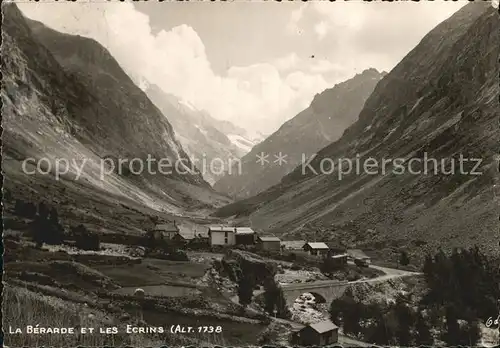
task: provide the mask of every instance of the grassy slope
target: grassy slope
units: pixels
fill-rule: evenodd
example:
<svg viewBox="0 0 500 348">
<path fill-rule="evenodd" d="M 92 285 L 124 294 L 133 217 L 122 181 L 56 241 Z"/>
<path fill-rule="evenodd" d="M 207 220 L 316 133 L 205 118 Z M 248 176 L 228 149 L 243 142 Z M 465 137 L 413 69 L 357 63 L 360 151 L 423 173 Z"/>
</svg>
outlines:
<svg viewBox="0 0 500 348">
<path fill-rule="evenodd" d="M 368 247 L 377 243 L 388 246 L 389 241 L 399 242 L 397 247 L 406 246 L 418 253 L 424 248 L 462 246 L 474 243 L 482 244 L 489 252 L 496 252 L 497 204 L 492 191 L 496 173 L 494 157 L 500 135 L 496 123 L 498 84 L 495 77 L 498 73 L 498 16 L 487 3 L 469 4 L 428 34 L 412 52 L 378 84 L 361 113 L 359 121 L 347 130 L 341 139 L 320 151 L 312 165 L 317 169 L 320 159 L 350 157 L 357 153 L 380 159 L 412 156 L 421 157 L 424 151 L 439 159 L 454 156 L 461 152 L 467 156 L 483 158 L 482 176 L 454 175 L 348 175 L 339 181 L 336 175 L 302 175 L 299 168 L 274 187 L 264 193 L 220 209 L 216 215 L 250 221 L 254 227 L 264 228 L 291 239 L 311 238 L 340 240 L 351 245 Z M 422 239 L 427 245 L 416 248 L 411 243 Z"/>
</svg>

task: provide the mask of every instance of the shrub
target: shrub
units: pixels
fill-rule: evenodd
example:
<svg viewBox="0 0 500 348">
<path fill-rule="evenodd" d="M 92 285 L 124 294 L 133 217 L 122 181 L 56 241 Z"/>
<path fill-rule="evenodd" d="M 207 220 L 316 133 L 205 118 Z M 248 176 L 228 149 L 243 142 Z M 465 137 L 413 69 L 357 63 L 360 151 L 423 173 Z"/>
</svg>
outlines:
<svg viewBox="0 0 500 348">
<path fill-rule="evenodd" d="M 400 261 L 399 261 L 402 266 L 408 266 L 410 262 L 409 256 L 408 255 L 406 251 L 401 251 L 400 257 Z"/>
<path fill-rule="evenodd" d="M 40 202 L 38 206 L 38 216 L 43 219 L 48 219 L 49 217 L 49 209 L 45 203 L 44 202 Z"/>
<path fill-rule="evenodd" d="M 30 202 L 25 202 L 21 200 L 16 200 L 14 210 L 14 214 L 24 217 L 29 218 L 35 218 L 36 216 L 37 210 L 35 204 Z"/>
<path fill-rule="evenodd" d="M 96 251 L 100 249 L 100 243 L 99 236 L 90 232 L 84 225 L 80 224 L 72 229 L 72 234 L 75 240 L 75 246 L 80 249 L 85 250 L 92 250 Z"/>
<path fill-rule="evenodd" d="M 240 277 L 238 281 L 238 294 L 239 302 L 242 306 L 246 306 L 251 303 L 252 298 L 253 294 L 253 290 L 255 286 L 255 279 L 247 272 L 241 272 Z"/>
<path fill-rule="evenodd" d="M 32 223 L 31 228 L 32 236 L 37 245 L 40 246 L 44 243 L 52 245 L 58 245 L 63 243 L 64 237 L 64 230 L 61 224 L 59 223 L 56 210 L 54 209 L 51 217 L 49 216 L 49 212 L 48 208 L 43 204 L 45 203 L 40 203 L 39 208 L 39 214 Z"/>
<path fill-rule="evenodd" d="M 276 314 L 275 315 L 280 318 L 287 319 L 291 318 L 291 314 L 288 308 L 284 294 L 282 289 L 276 282 L 273 278 L 270 278 L 265 281 L 264 288 L 264 307 L 266 312 L 272 315 Z"/>
</svg>

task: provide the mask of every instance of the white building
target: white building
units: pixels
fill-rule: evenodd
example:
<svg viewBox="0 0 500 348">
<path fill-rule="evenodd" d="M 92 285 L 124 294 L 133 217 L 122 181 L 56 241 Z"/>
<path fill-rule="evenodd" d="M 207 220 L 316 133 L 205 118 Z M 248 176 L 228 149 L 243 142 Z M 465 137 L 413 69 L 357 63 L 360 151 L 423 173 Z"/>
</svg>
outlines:
<svg viewBox="0 0 500 348">
<path fill-rule="evenodd" d="M 235 245 L 236 243 L 235 237 L 236 231 L 234 227 L 222 226 L 210 226 L 208 230 L 209 239 L 210 241 L 210 245 Z"/>
</svg>

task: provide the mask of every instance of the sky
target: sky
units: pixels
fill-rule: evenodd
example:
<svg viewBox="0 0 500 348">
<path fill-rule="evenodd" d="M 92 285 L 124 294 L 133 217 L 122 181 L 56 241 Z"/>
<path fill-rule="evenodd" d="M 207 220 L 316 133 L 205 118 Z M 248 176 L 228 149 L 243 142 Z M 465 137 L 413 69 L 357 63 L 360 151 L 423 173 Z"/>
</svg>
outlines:
<svg viewBox="0 0 500 348">
<path fill-rule="evenodd" d="M 169 93 L 201 110 L 206 110 L 215 118 L 227 120 L 252 132 L 269 134 L 309 105 L 314 95 L 371 67 L 388 72 L 434 27 L 465 5 L 465 1 L 443 1 L 363 2 L 355 0 L 348 2 L 239 2 L 150 2 L 139 3 L 123 2 L 40 2 L 18 3 L 19 8 L 28 17 L 42 22 L 54 29 L 68 33 L 91 37 L 107 48 L 122 67 L 139 86 L 152 82 Z"/>
</svg>

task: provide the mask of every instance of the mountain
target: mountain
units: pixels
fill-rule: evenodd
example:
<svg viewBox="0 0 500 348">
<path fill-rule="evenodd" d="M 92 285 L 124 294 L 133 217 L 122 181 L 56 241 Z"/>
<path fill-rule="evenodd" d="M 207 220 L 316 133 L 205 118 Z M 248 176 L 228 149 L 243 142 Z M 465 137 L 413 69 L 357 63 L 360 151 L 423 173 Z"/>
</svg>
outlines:
<svg viewBox="0 0 500 348">
<path fill-rule="evenodd" d="M 160 211 L 179 216 L 190 211 L 194 213 L 230 202 L 226 198 L 214 192 L 188 158 L 181 145 L 175 138 L 171 124 L 121 68 L 107 50 L 95 41 L 87 38 L 60 33 L 24 17 L 15 4 L 3 4 L 4 16 L 2 54 L 3 58 L 2 119 L 3 133 L 2 164 L 5 188 L 18 198 L 36 201 L 58 202 L 70 209 L 87 212 L 85 219 L 98 219 L 99 214 L 113 216 L 113 210 L 122 204 L 145 207 L 151 211 Z M 94 204 L 109 203 L 101 213 Z M 148 156 L 156 161 L 147 169 Z M 56 176 L 56 164 L 65 173 Z M 127 219 L 123 218 L 117 221 L 127 228 Z M 159 173 L 159 161 L 163 159 L 163 166 Z M 25 166 L 24 159 L 30 159 L 31 163 Z M 38 172 L 34 165 L 38 163 Z"/>
<path fill-rule="evenodd" d="M 315 96 L 309 107 L 282 125 L 278 130 L 256 146 L 241 161 L 241 172 L 234 170 L 217 181 L 214 188 L 220 192 L 226 193 L 237 198 L 245 198 L 256 194 L 278 183 L 280 179 L 291 171 L 298 165 L 303 162 L 303 157 L 308 158 L 325 146 L 338 139 L 346 128 L 355 122 L 366 100 L 372 92 L 379 80 L 383 77 L 384 73 L 380 73 L 375 69 L 368 69 L 350 79 L 320 93 Z M 269 155 L 267 164 L 263 165 L 257 162 L 258 156 L 263 153 Z M 286 155 L 285 162 L 274 162 L 280 154 Z"/>
<path fill-rule="evenodd" d="M 144 91 L 154 103 L 167 118 L 172 125 L 176 136 L 191 159 L 199 166 L 205 180 L 213 184 L 218 176 L 222 175 L 231 159 L 238 159 L 247 153 L 255 144 L 250 140 L 244 130 L 234 125 L 228 121 L 218 120 L 210 116 L 207 112 L 198 110 L 188 103 L 181 101 L 174 96 L 163 92 L 159 87 L 153 84 L 148 84 Z"/>
<path fill-rule="evenodd" d="M 412 250 L 440 247 L 446 248 L 482 245 L 491 253 L 498 253 L 498 202 L 493 184 L 498 181 L 497 159 L 500 131 L 498 125 L 499 19 L 495 9 L 487 2 L 474 2 L 467 5 L 427 34 L 415 48 L 388 74 L 380 81 L 365 104 L 357 122 L 348 128 L 340 139 L 322 149 L 308 165 L 298 167 L 278 184 L 258 195 L 222 208 L 214 215 L 249 221 L 256 228 L 262 227 L 287 238 L 315 238 L 341 241 L 349 244 L 377 249 L 383 246 L 407 246 Z M 337 163 L 348 158 L 355 169 L 356 158 L 364 169 L 339 176 L 338 166 L 332 171 L 329 162 Z M 387 165 L 385 173 L 380 169 L 383 159 L 404 159 L 404 170 L 397 169 L 395 163 Z M 459 169 L 460 154 L 469 160 Z M 419 159 L 410 167 L 410 158 Z M 377 166 L 373 171 L 373 161 L 377 161 Z M 451 158 L 456 160 L 453 168 Z M 444 170 L 440 163 L 444 159 Z"/>
</svg>

